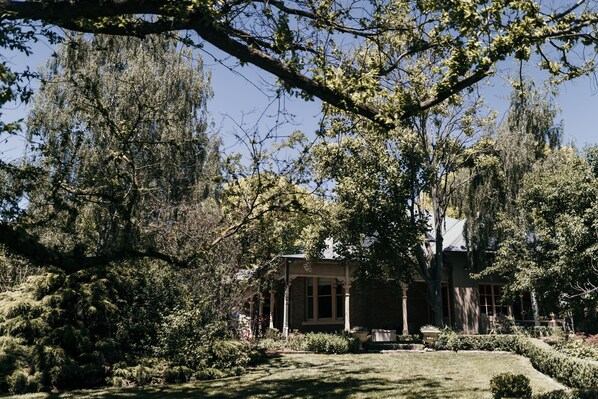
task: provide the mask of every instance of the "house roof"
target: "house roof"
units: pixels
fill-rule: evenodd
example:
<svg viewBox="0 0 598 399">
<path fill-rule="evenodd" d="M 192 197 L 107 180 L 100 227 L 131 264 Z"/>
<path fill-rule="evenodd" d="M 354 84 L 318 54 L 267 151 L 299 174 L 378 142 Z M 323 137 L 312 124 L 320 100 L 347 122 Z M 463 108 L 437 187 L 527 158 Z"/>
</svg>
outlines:
<svg viewBox="0 0 598 399">
<path fill-rule="evenodd" d="M 443 235 L 443 252 L 467 252 L 467 246 L 463 232 L 466 221 L 449 217 L 445 217 L 443 225 L 444 234 Z M 331 237 L 325 240 L 325 248 L 320 259 L 321 260 L 337 260 L 340 256 L 334 249 L 334 241 Z M 304 253 L 297 254 L 290 254 L 282 255 L 283 258 L 292 259 L 305 259 L 306 257 Z M 428 241 L 435 241 L 434 235 L 429 232 L 426 234 Z M 433 225 L 431 222 L 430 227 L 433 231 Z"/>
<path fill-rule="evenodd" d="M 331 238 L 327 238 L 325 241 L 325 248 L 322 254 L 322 256 L 318 259 L 323 260 L 336 260 L 340 258 L 338 254 L 334 249 L 334 240 Z M 292 259 L 305 259 L 306 255 L 303 253 L 299 254 L 292 254 L 282 255 L 283 258 Z"/>
<path fill-rule="evenodd" d="M 448 217 L 445 217 L 444 223 L 443 246 L 443 252 L 467 252 L 467 245 L 464 234 L 465 220 L 461 220 Z"/>
</svg>

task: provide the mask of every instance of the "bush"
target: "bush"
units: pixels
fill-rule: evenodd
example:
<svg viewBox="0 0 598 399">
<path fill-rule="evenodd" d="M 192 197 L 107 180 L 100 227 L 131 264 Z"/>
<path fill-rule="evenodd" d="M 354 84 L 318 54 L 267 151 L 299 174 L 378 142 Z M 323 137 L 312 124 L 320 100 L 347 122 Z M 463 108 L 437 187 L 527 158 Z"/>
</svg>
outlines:
<svg viewBox="0 0 598 399">
<path fill-rule="evenodd" d="M 452 351 L 464 350 L 501 351 L 518 352 L 520 337 L 515 335 L 460 335 L 451 330 L 445 329 L 441 333 L 438 339 L 433 346 L 436 350 L 454 350 Z"/>
<path fill-rule="evenodd" d="M 336 354 L 348 353 L 354 350 L 356 343 L 359 345 L 358 341 L 353 337 L 346 335 L 342 335 L 319 333 L 310 333 L 306 335 L 307 341 L 306 349 L 317 353 Z"/>
<path fill-rule="evenodd" d="M 553 345 L 554 348 L 561 353 L 578 358 L 583 359 L 587 359 L 591 360 L 598 361 L 598 347 L 593 345 L 589 345 L 578 339 L 572 340 L 563 340 L 555 342 Z"/>
<path fill-rule="evenodd" d="M 238 374 L 250 363 L 250 355 L 249 357 L 250 347 L 242 342 L 233 340 L 222 340 L 220 341 L 215 341 L 211 346 L 210 350 L 211 358 L 209 359 L 208 366 L 222 371 L 228 374 Z"/>
<path fill-rule="evenodd" d="M 8 389 L 10 393 L 15 394 L 20 394 L 27 393 L 27 379 L 28 375 L 25 371 L 21 370 L 15 370 L 12 374 L 6 377 L 8 384 Z"/>
<path fill-rule="evenodd" d="M 516 335 L 458 335 L 453 332 L 444 331 L 435 344 L 435 349 L 467 350 L 508 351 L 522 355 L 530 359 L 533 366 L 539 371 L 556 379 L 562 383 L 574 388 L 598 388 L 598 364 L 588 360 L 581 359 L 560 353 L 549 345 L 537 339 Z"/>
<path fill-rule="evenodd" d="M 530 399 L 532 396 L 532 391 L 529 378 L 521 374 L 505 373 L 498 374 L 493 377 L 490 382 L 490 388 L 494 399 L 511 398 L 517 398 Z"/>
<path fill-rule="evenodd" d="M 594 399 L 598 398 L 598 390 L 588 389 L 590 390 L 576 390 L 568 391 L 560 390 L 552 391 L 547 393 L 534 395 L 532 399 Z"/>
<path fill-rule="evenodd" d="M 590 361 L 573 357 L 560 353 L 542 341 L 536 339 L 522 338 L 519 341 L 518 353 L 529 358 L 533 366 L 540 371 L 548 375 L 573 388 L 598 388 L 598 364 Z"/>
</svg>

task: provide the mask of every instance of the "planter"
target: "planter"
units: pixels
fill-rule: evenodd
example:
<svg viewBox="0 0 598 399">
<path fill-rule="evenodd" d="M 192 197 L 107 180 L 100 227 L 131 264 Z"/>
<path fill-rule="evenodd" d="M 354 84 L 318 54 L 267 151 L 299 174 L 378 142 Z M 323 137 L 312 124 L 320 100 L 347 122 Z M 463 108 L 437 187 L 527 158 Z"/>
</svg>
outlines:
<svg viewBox="0 0 598 399">
<path fill-rule="evenodd" d="M 368 331 L 356 331 L 352 333 L 352 336 L 358 339 L 362 344 L 366 342 L 368 337 L 369 333 Z"/>
<path fill-rule="evenodd" d="M 359 340 L 359 350 L 363 350 L 365 344 L 368 338 L 369 334 L 369 332 L 367 331 L 354 331 L 351 335 Z"/>
<path fill-rule="evenodd" d="M 431 326 L 427 326 L 427 327 L 420 329 L 421 334 L 422 332 L 424 345 L 428 347 L 438 340 L 439 337 L 441 332 L 440 329 Z"/>
</svg>

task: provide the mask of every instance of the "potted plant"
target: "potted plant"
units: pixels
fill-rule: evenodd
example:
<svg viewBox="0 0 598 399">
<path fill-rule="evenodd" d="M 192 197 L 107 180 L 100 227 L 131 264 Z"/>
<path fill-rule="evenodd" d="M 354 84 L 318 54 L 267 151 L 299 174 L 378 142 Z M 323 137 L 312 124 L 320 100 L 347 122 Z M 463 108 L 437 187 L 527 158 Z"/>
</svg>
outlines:
<svg viewBox="0 0 598 399">
<path fill-rule="evenodd" d="M 423 336 L 423 341 L 425 346 L 430 346 L 438 339 L 441 332 L 441 331 L 438 327 L 430 325 L 426 325 L 420 328 L 420 330 Z"/>
</svg>

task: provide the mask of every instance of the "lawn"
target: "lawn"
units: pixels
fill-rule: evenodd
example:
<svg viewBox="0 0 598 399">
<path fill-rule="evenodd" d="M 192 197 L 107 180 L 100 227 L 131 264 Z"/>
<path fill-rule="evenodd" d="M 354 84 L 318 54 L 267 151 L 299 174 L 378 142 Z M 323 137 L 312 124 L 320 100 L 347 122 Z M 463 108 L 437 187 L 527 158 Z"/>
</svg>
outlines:
<svg viewBox="0 0 598 399">
<path fill-rule="evenodd" d="M 535 393 L 565 388 L 555 381 L 533 369 L 526 358 L 506 353 L 438 352 L 401 352 L 388 354 L 330 355 L 299 354 L 277 357 L 239 377 L 169 386 L 160 388 L 110 389 L 51 394 L 22 395 L 18 398 L 35 398 L 56 399 L 60 398 L 97 399 L 152 399 L 223 398 L 404 398 L 409 399 L 430 398 L 490 398 L 489 381 L 494 374 L 508 371 L 525 374 L 530 378 Z"/>
</svg>

